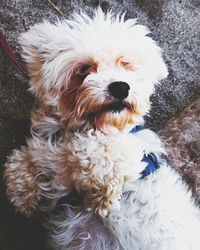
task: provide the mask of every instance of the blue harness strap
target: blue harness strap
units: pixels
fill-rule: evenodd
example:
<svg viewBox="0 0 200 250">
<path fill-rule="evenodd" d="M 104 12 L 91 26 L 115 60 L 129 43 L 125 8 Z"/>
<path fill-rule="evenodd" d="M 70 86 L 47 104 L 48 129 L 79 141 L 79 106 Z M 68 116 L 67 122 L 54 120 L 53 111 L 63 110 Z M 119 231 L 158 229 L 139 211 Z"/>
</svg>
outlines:
<svg viewBox="0 0 200 250">
<path fill-rule="evenodd" d="M 149 175 L 153 173 L 158 169 L 160 168 L 160 166 L 157 156 L 153 153 L 152 152 L 148 154 L 144 153 L 144 155 L 141 161 L 142 162 L 148 163 L 147 164 L 146 168 L 139 174 L 141 175 L 139 179 L 143 179 Z M 133 134 L 138 132 L 139 131 L 143 129 L 143 127 L 139 125 L 137 125 L 131 129 L 130 133 L 134 133 Z"/>
<path fill-rule="evenodd" d="M 140 173 L 141 175 L 142 176 L 138 179 L 143 179 L 147 176 L 153 173 L 158 169 L 160 168 L 160 164 L 159 164 L 157 156 L 153 153 L 149 153 L 151 154 L 144 154 L 144 156 L 142 160 L 140 161 L 144 162 L 148 163 L 147 164 L 146 168 Z"/>
<path fill-rule="evenodd" d="M 137 125 L 131 129 L 130 132 L 130 133 L 134 133 L 133 134 L 138 132 L 139 131 L 143 129 L 143 126 L 139 125 Z"/>
</svg>

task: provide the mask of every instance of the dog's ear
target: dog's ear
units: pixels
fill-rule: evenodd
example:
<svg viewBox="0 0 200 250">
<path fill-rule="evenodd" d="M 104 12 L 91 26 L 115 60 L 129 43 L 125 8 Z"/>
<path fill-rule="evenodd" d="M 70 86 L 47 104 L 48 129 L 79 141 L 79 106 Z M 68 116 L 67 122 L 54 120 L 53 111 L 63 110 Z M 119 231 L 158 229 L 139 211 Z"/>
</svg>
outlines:
<svg viewBox="0 0 200 250">
<path fill-rule="evenodd" d="M 21 53 L 23 58 L 27 64 L 28 70 L 30 77 L 34 77 L 40 74 L 41 67 L 45 60 L 46 55 L 49 51 L 48 50 L 48 43 L 49 45 L 51 39 L 48 35 L 48 28 L 51 24 L 45 22 L 43 23 L 37 24 L 33 26 L 26 32 L 21 35 L 19 39 L 19 42 L 22 48 L 22 52 Z"/>
<path fill-rule="evenodd" d="M 163 55 L 162 50 L 156 43 L 153 39 L 148 36 L 146 36 L 144 41 L 144 45 L 143 50 L 145 54 L 145 56 L 144 56 L 147 63 L 146 65 L 146 69 L 147 75 L 146 73 L 147 78 L 153 82 L 155 84 L 159 83 L 159 81 L 167 77 L 168 73 L 168 70 L 163 58 Z"/>
<path fill-rule="evenodd" d="M 154 53 L 152 55 L 152 61 L 151 59 L 152 67 L 152 75 L 154 75 L 155 79 L 155 85 L 157 82 L 158 84 L 160 80 L 165 79 L 168 75 L 168 69 L 163 58 L 163 54 L 161 49 L 155 44 L 154 47 Z"/>
<path fill-rule="evenodd" d="M 57 79 L 56 78 L 59 73 L 59 65 L 62 63 L 57 62 L 57 58 L 59 58 L 60 52 L 64 49 L 60 46 L 59 41 L 65 31 L 65 28 L 63 31 L 63 27 L 59 27 L 60 23 L 59 20 L 56 24 L 52 24 L 46 21 L 45 22 L 37 24 L 33 26 L 26 32 L 21 35 L 19 39 L 19 42 L 22 48 L 22 56 L 26 63 L 30 78 L 30 89 L 34 95 L 38 96 L 39 92 L 43 90 L 47 92 L 48 90 L 53 88 L 55 83 Z"/>
<path fill-rule="evenodd" d="M 168 73 L 167 67 L 163 59 L 162 52 L 162 51 L 156 43 L 150 36 L 150 32 L 146 26 L 140 25 L 136 24 L 136 25 L 133 24 L 130 29 L 130 38 L 132 51 L 133 61 L 133 63 L 135 59 L 138 63 L 138 66 L 141 70 L 141 75 L 143 75 L 147 82 L 152 82 L 155 86 L 155 84 L 159 83 L 159 81 L 167 77 Z M 128 18 L 128 21 L 130 22 Z"/>
<path fill-rule="evenodd" d="M 153 83 L 153 89 L 155 85 L 160 83 L 161 80 L 167 77 L 168 73 L 167 65 L 165 63 L 163 58 L 163 54 L 161 49 L 157 46 L 156 42 L 152 39 L 150 37 L 146 36 L 143 42 L 143 55 L 144 63 L 142 68 L 143 72 L 143 76 L 144 75 L 147 82 L 149 82 Z"/>
</svg>

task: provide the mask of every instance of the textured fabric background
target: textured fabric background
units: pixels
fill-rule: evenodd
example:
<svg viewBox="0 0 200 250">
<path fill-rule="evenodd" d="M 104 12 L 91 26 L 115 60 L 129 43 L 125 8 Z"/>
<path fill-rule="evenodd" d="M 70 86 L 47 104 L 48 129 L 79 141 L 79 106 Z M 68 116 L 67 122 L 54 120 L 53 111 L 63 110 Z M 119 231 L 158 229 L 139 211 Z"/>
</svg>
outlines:
<svg viewBox="0 0 200 250">
<path fill-rule="evenodd" d="M 168 154 L 168 161 L 170 165 L 174 168 L 182 175 L 184 180 L 188 183 L 191 188 L 195 198 L 196 202 L 200 205 L 200 98 L 196 100 L 178 115 L 172 117 L 158 133 L 165 145 L 166 150 Z"/>
<path fill-rule="evenodd" d="M 191 103 L 200 94 L 200 81 L 199 77 L 200 59 L 200 0 L 111 0 L 107 1 L 87 0 L 51 0 L 64 12 L 64 17 L 68 17 L 74 10 L 82 9 L 91 13 L 94 8 L 101 2 L 102 8 L 106 10 L 112 7 L 115 12 L 126 11 L 126 16 L 137 18 L 139 23 L 146 25 L 152 31 L 151 35 L 158 43 L 163 48 L 164 56 L 169 68 L 169 77 L 158 86 L 152 98 L 153 103 L 150 115 L 146 118 L 147 122 L 147 126 L 151 126 L 155 130 L 161 129 L 160 133 L 167 146 L 170 161 L 180 172 L 184 172 L 184 177 L 192 186 L 197 199 L 199 200 L 199 186 L 197 177 L 199 174 L 199 160 L 198 156 L 200 140 L 199 136 L 200 132 L 199 125 L 200 104 L 198 100 L 184 112 L 177 116 L 177 114 Z M 3 164 L 7 156 L 13 148 L 19 147 L 23 143 L 25 138 L 28 134 L 29 118 L 30 110 L 34 99 L 27 93 L 27 80 L 19 73 L 2 48 L 0 48 L 0 179 L 2 176 Z M 17 43 L 17 39 L 20 33 L 25 31 L 32 25 L 45 19 L 53 21 L 57 17 L 62 18 L 49 3 L 47 0 L 1 0 L 0 5 L 0 29 L 5 35 L 11 46 L 19 58 L 19 48 Z M 0 181 L 0 250 L 36 250 L 45 249 L 43 245 L 44 234 L 40 226 L 35 222 L 14 214 L 13 208 L 6 200 L 2 181 Z M 174 117 L 166 123 L 167 120 L 174 115 Z"/>
</svg>

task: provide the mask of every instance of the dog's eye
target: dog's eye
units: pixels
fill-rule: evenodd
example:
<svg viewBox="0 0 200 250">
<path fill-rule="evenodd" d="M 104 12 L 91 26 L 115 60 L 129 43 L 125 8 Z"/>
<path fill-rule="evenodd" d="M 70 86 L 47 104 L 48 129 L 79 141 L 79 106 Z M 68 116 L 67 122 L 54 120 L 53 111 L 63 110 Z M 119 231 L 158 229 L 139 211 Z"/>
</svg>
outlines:
<svg viewBox="0 0 200 250">
<path fill-rule="evenodd" d="M 120 64 L 121 66 L 125 67 L 125 68 L 130 66 L 130 63 L 125 61 L 121 61 Z"/>
<path fill-rule="evenodd" d="M 81 66 L 78 72 L 79 75 L 85 75 L 89 74 L 89 73 L 91 66 L 92 65 L 86 64 L 85 64 Z"/>
<path fill-rule="evenodd" d="M 76 74 L 76 77 L 79 83 L 79 84 L 83 84 L 82 83 L 84 80 L 90 73 L 98 71 L 97 70 L 97 65 L 96 63 L 93 63 L 89 64 L 84 64 L 80 67 L 79 68 Z"/>
<path fill-rule="evenodd" d="M 81 85 L 87 76 L 91 73 L 97 72 L 97 63 L 91 62 L 92 63 L 87 63 L 80 65 L 78 65 L 78 66 L 73 74 L 71 79 L 72 79 L 73 84 L 77 85 Z"/>
<path fill-rule="evenodd" d="M 134 70 L 134 68 L 132 64 L 128 61 L 122 57 L 119 57 L 116 61 L 116 63 L 122 67 L 127 70 L 132 70 L 130 71 Z"/>
<path fill-rule="evenodd" d="M 84 79 L 90 74 L 91 65 L 87 64 L 83 64 L 85 65 L 82 65 L 79 69 L 77 73 L 77 78 L 79 85 L 83 83 Z"/>
<path fill-rule="evenodd" d="M 121 60 L 120 63 L 121 66 L 127 70 L 133 70 L 133 68 L 132 64 L 126 61 Z"/>
<path fill-rule="evenodd" d="M 83 64 L 82 66 L 78 68 L 77 72 L 73 75 L 72 79 L 73 83 L 77 85 L 81 85 L 86 77 L 90 74 L 91 69 L 91 65 L 87 64 Z"/>
</svg>

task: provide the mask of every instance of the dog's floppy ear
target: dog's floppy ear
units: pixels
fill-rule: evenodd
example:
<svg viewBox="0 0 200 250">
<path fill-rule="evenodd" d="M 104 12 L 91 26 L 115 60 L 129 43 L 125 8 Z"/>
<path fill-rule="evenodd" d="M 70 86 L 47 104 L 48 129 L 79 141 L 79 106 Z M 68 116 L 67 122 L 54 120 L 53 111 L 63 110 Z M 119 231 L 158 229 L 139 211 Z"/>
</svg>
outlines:
<svg viewBox="0 0 200 250">
<path fill-rule="evenodd" d="M 154 71 L 156 82 L 154 83 L 161 81 L 159 80 L 165 79 L 168 75 L 168 69 L 163 58 L 162 51 L 156 44 L 155 46 L 155 50 L 153 55 L 152 56 L 152 61 L 151 59 L 152 67 L 152 71 Z"/>
<path fill-rule="evenodd" d="M 41 69 L 41 65 L 44 63 L 45 59 L 45 53 L 48 53 L 48 49 L 47 46 L 50 41 L 48 40 L 50 39 L 48 35 L 48 28 L 47 28 L 50 24 L 46 22 L 38 24 L 37 24 L 33 26 L 26 32 L 21 35 L 19 39 L 19 42 L 22 48 L 22 53 L 21 53 L 23 58 L 27 64 L 29 73 L 31 77 L 37 75 Z M 46 44 L 46 49 L 45 47 Z"/>
<path fill-rule="evenodd" d="M 151 82 L 154 84 L 159 83 L 159 81 L 167 77 L 168 73 L 167 67 L 163 59 L 162 52 L 162 51 L 156 43 L 150 36 L 150 32 L 147 27 L 138 24 L 134 24 L 134 20 L 130 19 L 128 19 L 124 24 L 132 22 L 133 24 L 130 28 L 130 32 L 127 36 L 127 38 L 130 33 L 130 38 L 131 44 L 130 44 L 132 51 L 133 61 L 136 60 L 139 64 L 138 68 L 142 69 L 141 70 L 141 75 L 143 75 L 145 79 L 146 77 L 147 82 Z"/>
<path fill-rule="evenodd" d="M 49 83 L 55 81 L 50 76 L 54 74 L 50 70 L 55 68 L 50 65 L 56 57 L 59 50 L 57 44 L 57 40 L 61 35 L 61 29 L 57 28 L 57 25 L 50 23 L 46 21 L 45 22 L 37 24 L 33 26 L 26 32 L 21 35 L 19 39 L 19 42 L 22 48 L 22 54 L 21 52 L 23 58 L 27 64 L 27 68 L 31 79 L 30 84 L 30 91 L 37 96 L 41 90 L 45 87 L 47 89 L 51 87 Z M 49 78 L 47 82 L 45 78 Z"/>
</svg>

